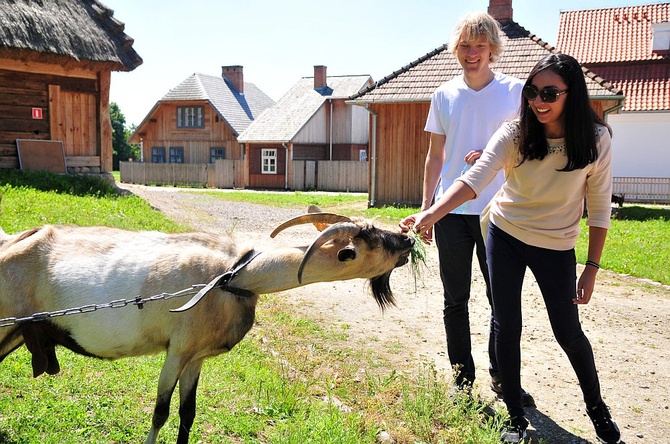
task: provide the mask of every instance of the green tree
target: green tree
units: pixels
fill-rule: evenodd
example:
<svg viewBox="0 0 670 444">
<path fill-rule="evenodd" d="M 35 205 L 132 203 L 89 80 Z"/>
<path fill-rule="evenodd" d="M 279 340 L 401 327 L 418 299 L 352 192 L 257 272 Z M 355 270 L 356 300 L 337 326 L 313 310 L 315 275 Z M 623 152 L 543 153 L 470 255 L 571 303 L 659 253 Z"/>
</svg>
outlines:
<svg viewBox="0 0 670 444">
<path fill-rule="evenodd" d="M 126 120 L 118 105 L 114 102 L 110 102 L 110 116 L 112 128 L 113 162 L 113 170 L 119 170 L 119 161 L 126 161 L 130 159 L 139 159 L 139 146 L 128 144 L 128 140 L 134 128 L 126 128 Z"/>
</svg>

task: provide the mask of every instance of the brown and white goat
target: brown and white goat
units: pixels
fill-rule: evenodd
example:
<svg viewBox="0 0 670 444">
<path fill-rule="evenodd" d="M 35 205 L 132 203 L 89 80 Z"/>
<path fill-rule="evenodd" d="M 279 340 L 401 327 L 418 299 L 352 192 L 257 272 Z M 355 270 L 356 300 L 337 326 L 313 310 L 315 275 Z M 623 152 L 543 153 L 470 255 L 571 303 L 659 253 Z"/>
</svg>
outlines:
<svg viewBox="0 0 670 444">
<path fill-rule="evenodd" d="M 181 308 L 184 301 L 176 298 L 150 301 L 141 310 L 131 304 L 125 307 L 16 323 L 0 329 L 0 361 L 25 343 L 32 356 L 33 376 L 60 371 L 55 348 L 60 345 L 86 356 L 114 359 L 167 352 L 160 375 L 151 428 L 145 443 L 154 443 L 169 414 L 170 399 L 178 381 L 180 394 L 180 423 L 177 443 L 186 444 L 196 413 L 196 390 L 203 360 L 231 350 L 252 327 L 258 296 L 316 282 L 369 278 L 373 295 L 382 309 L 394 301 L 388 281 L 393 269 L 406 263 L 414 241 L 405 235 L 376 228 L 370 222 L 324 213 L 302 215 L 283 224 L 271 236 L 296 224 L 311 223 L 324 231 L 309 247 L 298 248 L 286 247 L 257 252 L 234 243 L 231 239 L 203 233 L 167 234 L 156 232 L 134 232 L 104 227 L 45 226 L 9 236 L 0 230 L 0 319 L 29 317 L 36 313 L 50 312 L 139 296 L 144 297 L 179 291 L 190 286 L 210 282 L 215 277 L 234 268 L 242 257 L 253 259 L 233 274 L 223 287 L 214 287 L 206 296 L 200 295 Z"/>
</svg>

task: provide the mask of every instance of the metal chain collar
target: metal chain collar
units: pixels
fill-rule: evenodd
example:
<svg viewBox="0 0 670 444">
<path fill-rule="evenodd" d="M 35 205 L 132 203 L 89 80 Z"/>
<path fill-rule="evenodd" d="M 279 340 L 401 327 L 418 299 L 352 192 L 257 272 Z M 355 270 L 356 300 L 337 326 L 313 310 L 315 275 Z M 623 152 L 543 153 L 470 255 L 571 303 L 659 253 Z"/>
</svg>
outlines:
<svg viewBox="0 0 670 444">
<path fill-rule="evenodd" d="M 0 328 L 7 327 L 26 322 L 34 322 L 43 321 L 48 319 L 66 315 L 79 314 L 92 312 L 106 308 L 120 308 L 131 304 L 138 306 L 138 309 L 142 309 L 145 303 L 160 300 L 168 300 L 177 297 L 187 296 L 197 294 L 199 289 L 206 286 L 206 284 L 196 284 L 189 288 L 173 293 L 163 293 L 145 298 L 137 297 L 130 299 L 118 299 L 106 303 L 96 304 L 92 304 L 60 310 L 36 313 L 30 316 L 16 318 L 18 317 L 0 318 Z"/>
</svg>

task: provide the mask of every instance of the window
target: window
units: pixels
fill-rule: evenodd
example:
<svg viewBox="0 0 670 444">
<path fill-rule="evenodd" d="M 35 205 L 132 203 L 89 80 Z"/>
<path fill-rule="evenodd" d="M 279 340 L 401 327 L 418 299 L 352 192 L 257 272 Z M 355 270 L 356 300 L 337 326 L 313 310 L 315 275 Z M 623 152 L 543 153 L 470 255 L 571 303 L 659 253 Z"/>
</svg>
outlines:
<svg viewBox="0 0 670 444">
<path fill-rule="evenodd" d="M 160 146 L 156 147 L 152 147 L 152 163 L 164 163 L 166 162 L 165 153 L 165 147 L 161 147 Z"/>
<path fill-rule="evenodd" d="M 211 147 L 210 150 L 210 163 L 214 163 L 218 159 L 225 159 L 225 148 L 223 147 Z"/>
<path fill-rule="evenodd" d="M 169 158 L 170 163 L 184 163 L 184 148 L 182 147 L 170 147 L 170 160 Z"/>
<path fill-rule="evenodd" d="M 204 128 L 204 106 L 194 106 L 192 107 L 177 107 L 177 128 Z"/>
<path fill-rule="evenodd" d="M 261 149 L 261 174 L 277 174 L 277 149 Z"/>
</svg>

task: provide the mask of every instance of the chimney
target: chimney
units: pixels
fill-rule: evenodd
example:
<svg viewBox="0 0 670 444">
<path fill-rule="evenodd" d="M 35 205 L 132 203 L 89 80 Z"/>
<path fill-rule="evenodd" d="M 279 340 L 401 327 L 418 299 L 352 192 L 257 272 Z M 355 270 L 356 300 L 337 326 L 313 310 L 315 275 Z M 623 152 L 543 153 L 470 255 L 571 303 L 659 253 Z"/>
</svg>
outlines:
<svg viewBox="0 0 670 444">
<path fill-rule="evenodd" d="M 327 78 L 326 71 L 327 67 L 323 65 L 314 65 L 314 89 L 318 90 L 323 88 L 327 86 Z"/>
<path fill-rule="evenodd" d="M 512 19 L 513 17 L 512 0 L 489 0 L 488 14 L 494 18 L 500 23 L 504 23 Z"/>
<path fill-rule="evenodd" d="M 222 75 L 224 79 L 228 80 L 239 93 L 242 94 L 244 93 L 244 88 L 243 67 L 239 65 L 234 65 L 232 66 L 222 66 Z"/>
</svg>

